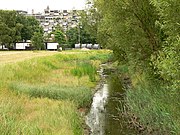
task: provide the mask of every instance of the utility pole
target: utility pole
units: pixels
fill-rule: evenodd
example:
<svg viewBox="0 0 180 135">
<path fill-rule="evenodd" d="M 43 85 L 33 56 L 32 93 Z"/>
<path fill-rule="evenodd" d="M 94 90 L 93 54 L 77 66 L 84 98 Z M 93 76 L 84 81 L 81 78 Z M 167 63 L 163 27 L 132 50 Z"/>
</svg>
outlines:
<svg viewBox="0 0 180 135">
<path fill-rule="evenodd" d="M 81 17 L 79 15 L 78 20 L 78 41 L 81 49 L 81 31 L 80 28 L 81 30 L 81 26 L 80 19 Z"/>
</svg>

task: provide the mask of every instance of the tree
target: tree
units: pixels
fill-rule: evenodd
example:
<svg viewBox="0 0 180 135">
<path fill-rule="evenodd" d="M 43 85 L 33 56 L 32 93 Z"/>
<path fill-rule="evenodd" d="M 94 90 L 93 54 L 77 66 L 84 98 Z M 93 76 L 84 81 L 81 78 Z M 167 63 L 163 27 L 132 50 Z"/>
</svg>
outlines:
<svg viewBox="0 0 180 135">
<path fill-rule="evenodd" d="M 86 30 L 84 25 L 80 26 L 78 26 L 70 29 L 66 32 L 67 40 L 68 45 L 72 47 L 74 47 L 75 44 L 79 43 L 79 37 L 80 39 L 80 43 L 82 44 L 86 44 L 90 43 L 95 44 L 96 42 L 96 38 L 94 37 Z"/>
<path fill-rule="evenodd" d="M 39 23 L 39 21 L 35 18 L 31 16 L 25 16 L 21 14 L 17 13 L 16 18 L 16 24 L 21 24 L 22 26 L 21 30 L 20 31 L 21 40 L 27 41 L 25 40 L 30 40 L 34 33 L 34 32 L 38 32 L 43 33 L 43 30 Z"/>
<path fill-rule="evenodd" d="M 0 45 L 5 45 L 3 44 L 10 43 L 12 40 L 13 39 L 9 36 L 11 32 L 11 31 L 10 27 L 9 29 L 7 25 L 1 22 L 0 23 Z"/>
<path fill-rule="evenodd" d="M 34 33 L 35 32 L 39 32 L 43 34 L 43 30 L 38 21 L 33 17 L 25 16 L 20 14 L 15 11 L 12 11 L 0 10 L 0 30 L 1 28 L 0 35 L 0 42 L 1 44 L 5 44 L 8 48 L 13 46 L 12 45 L 12 44 L 17 42 L 22 41 L 30 40 Z"/>
<path fill-rule="evenodd" d="M 78 29 L 79 28 L 75 27 L 70 29 L 66 32 L 67 40 L 67 42 L 68 46 L 74 48 L 75 47 L 75 43 L 76 44 L 79 42 L 78 39 L 79 34 Z"/>
<path fill-rule="evenodd" d="M 44 45 L 43 36 L 40 32 L 35 32 L 31 39 L 32 44 L 35 49 L 40 50 L 44 49 Z"/>
<path fill-rule="evenodd" d="M 60 26 L 60 24 L 58 24 L 52 29 L 60 31 L 64 33 L 63 27 Z"/>
<path fill-rule="evenodd" d="M 19 15 L 19 21 L 22 25 L 23 23 L 23 27 L 21 31 L 21 36 L 24 41 L 29 40 L 31 39 L 34 34 L 34 32 L 39 32 L 43 34 L 43 30 L 38 21 L 38 19 L 37 21 L 34 17 L 28 16 Z"/>
<path fill-rule="evenodd" d="M 0 22 L 1 22 L 0 26 L 1 32 L 0 31 L 1 35 L 0 33 L 1 37 L 0 35 L 0 42 L 3 44 L 7 44 L 5 45 L 9 48 L 12 43 L 18 38 L 17 36 L 18 32 L 21 28 L 20 24 L 16 24 L 16 15 L 17 15 L 15 11 L 12 11 L 0 10 Z"/>
<path fill-rule="evenodd" d="M 101 17 L 100 13 L 98 12 L 97 11 L 97 10 L 93 4 L 93 1 L 91 0 L 87 0 L 87 6 L 86 10 L 80 12 L 81 18 L 80 20 L 82 24 L 82 28 L 86 31 L 86 33 L 89 37 L 89 39 L 93 44 L 97 43 L 97 35 L 98 27 Z"/>
<path fill-rule="evenodd" d="M 160 75 L 166 83 L 170 84 L 169 88 L 172 89 L 178 89 L 179 85 L 180 77 L 180 70 L 178 65 L 180 60 L 179 58 L 180 52 L 179 47 L 180 49 L 180 19 L 179 15 L 180 7 L 180 1 L 178 0 L 172 0 L 174 1 L 166 0 L 162 0 L 158 1 L 156 0 L 152 0 L 153 5 L 155 6 L 157 10 L 160 15 L 160 19 L 158 21 L 158 25 L 165 35 L 162 40 L 162 50 L 160 50 L 157 59 L 152 57 L 152 60 L 156 68 L 158 69 L 156 73 L 160 74 Z"/>
<path fill-rule="evenodd" d="M 156 129 L 160 128 L 160 132 L 178 134 L 180 133 L 179 122 L 179 112 L 180 104 L 175 103 L 179 100 L 179 93 L 180 71 L 179 67 L 180 29 L 180 19 L 179 15 L 180 11 L 180 0 L 109 0 L 108 4 L 106 0 L 94 0 L 94 7 L 101 17 L 97 29 L 97 40 L 100 44 L 113 50 L 116 58 L 120 63 L 127 64 L 131 79 L 134 78 L 134 74 L 138 76 L 134 79 L 139 82 L 136 84 L 132 83 L 134 91 L 127 91 L 127 104 L 134 115 L 137 115 L 142 123 L 148 126 L 150 125 Z M 155 116 L 158 116 L 159 120 L 151 119 Z M 136 97 L 140 93 L 140 98 Z M 146 102 L 148 98 L 150 102 Z M 146 107 L 145 111 L 142 110 Z M 149 115 L 146 114 L 150 111 Z"/>
<path fill-rule="evenodd" d="M 66 43 L 66 38 L 65 34 L 61 31 L 60 30 L 56 30 L 52 33 L 54 34 L 55 42 L 58 42 L 59 45 L 62 45 L 63 50 L 65 48 L 64 44 Z"/>
<path fill-rule="evenodd" d="M 94 4 L 96 7 L 100 15 L 100 20 L 98 24 L 98 28 L 97 33 L 98 42 L 102 45 L 112 49 L 120 62 L 125 62 L 133 66 L 133 70 L 137 70 L 139 71 L 146 70 L 145 67 L 148 67 L 149 70 L 153 70 L 153 66 L 149 65 L 150 61 L 152 55 L 157 55 L 158 51 L 161 49 L 161 45 L 159 37 L 160 37 L 160 29 L 155 25 L 159 17 L 156 11 L 154 6 L 147 0 L 136 0 L 116 1 L 115 3 L 111 0 L 107 4 L 105 0 L 96 0 Z"/>
</svg>

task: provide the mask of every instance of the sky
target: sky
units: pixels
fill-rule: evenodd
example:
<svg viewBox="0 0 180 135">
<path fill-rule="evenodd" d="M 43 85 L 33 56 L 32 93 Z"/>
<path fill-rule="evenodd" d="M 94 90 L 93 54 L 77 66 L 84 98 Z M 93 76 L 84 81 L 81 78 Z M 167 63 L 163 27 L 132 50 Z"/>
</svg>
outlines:
<svg viewBox="0 0 180 135">
<path fill-rule="evenodd" d="M 29 12 L 30 13 L 31 13 L 33 8 L 34 10 L 34 12 L 43 12 L 43 11 L 49 4 L 50 9 L 55 10 L 55 9 L 60 10 L 65 9 L 69 10 L 70 9 L 83 9 L 85 6 L 86 0 L 0 0 L 0 9 L 13 10 L 24 10 Z"/>
</svg>

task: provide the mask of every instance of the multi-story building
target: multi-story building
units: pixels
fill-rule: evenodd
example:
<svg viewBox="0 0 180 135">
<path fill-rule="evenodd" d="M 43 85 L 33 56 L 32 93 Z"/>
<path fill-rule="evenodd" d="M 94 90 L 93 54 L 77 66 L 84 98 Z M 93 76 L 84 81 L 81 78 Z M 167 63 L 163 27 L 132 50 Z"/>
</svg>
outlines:
<svg viewBox="0 0 180 135">
<path fill-rule="evenodd" d="M 61 26 L 62 27 L 64 31 L 66 31 L 71 28 L 76 27 L 78 25 L 80 16 L 78 15 L 79 11 L 80 10 L 50 10 L 49 5 L 44 11 L 43 13 L 34 13 L 34 11 L 32 11 L 32 16 L 33 16 L 38 20 L 39 20 L 40 23 L 44 30 L 45 35 L 46 34 L 50 33 L 54 30 L 57 25 Z"/>
</svg>

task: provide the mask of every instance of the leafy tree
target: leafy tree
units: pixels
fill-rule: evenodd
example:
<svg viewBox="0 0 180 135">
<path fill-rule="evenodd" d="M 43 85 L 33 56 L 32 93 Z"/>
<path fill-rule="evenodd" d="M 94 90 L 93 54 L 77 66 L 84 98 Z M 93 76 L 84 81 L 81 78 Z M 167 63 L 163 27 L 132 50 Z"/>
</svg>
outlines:
<svg viewBox="0 0 180 135">
<path fill-rule="evenodd" d="M 54 33 L 55 42 L 58 42 L 59 45 L 62 45 L 63 50 L 65 46 L 64 45 L 66 42 L 66 38 L 65 34 L 61 31 L 60 30 L 56 30 L 52 33 Z"/>
<path fill-rule="evenodd" d="M 180 46 L 180 19 L 179 15 L 180 9 L 180 1 L 178 0 L 172 0 L 174 1 L 166 0 L 162 0 L 158 1 L 156 0 L 152 0 L 153 5 L 155 6 L 157 10 L 160 15 L 160 19 L 158 20 L 158 24 L 161 30 L 162 32 L 163 30 L 165 36 L 164 37 L 162 41 L 163 47 L 159 52 L 157 59 L 156 60 L 153 56 L 152 59 L 153 63 L 154 62 L 156 68 L 158 69 L 156 73 L 160 74 L 160 75 L 163 79 L 164 80 L 170 83 L 172 87 L 169 88 L 174 89 L 178 89 L 180 80 L 180 70 L 178 65 L 179 65 L 180 58 L 179 60 L 180 50 L 179 51 Z"/>
<path fill-rule="evenodd" d="M 35 32 L 31 39 L 32 45 L 33 45 L 35 49 L 40 50 L 44 49 L 44 45 L 43 36 L 40 32 Z"/>
<path fill-rule="evenodd" d="M 26 41 L 26 40 L 30 40 L 34 33 L 34 32 L 38 32 L 43 33 L 43 30 L 41 26 L 40 28 L 40 25 L 38 21 L 38 19 L 37 21 L 34 17 L 28 16 L 26 16 L 20 15 L 20 20 L 21 18 L 20 23 L 24 24 L 23 25 L 23 27 L 21 31 L 21 35 L 22 39 Z"/>
<path fill-rule="evenodd" d="M 138 0 L 116 1 L 114 4 L 114 1 L 109 1 L 107 5 L 106 0 L 95 0 L 95 5 L 101 17 L 100 21 L 98 25 L 98 31 L 97 31 L 99 43 L 107 47 L 112 49 L 120 62 L 127 62 L 131 65 L 133 65 L 133 70 L 137 70 L 139 71 L 144 70 L 147 66 L 151 71 L 151 66 L 149 65 L 152 53 L 155 56 L 160 48 L 161 50 L 161 45 L 159 40 L 160 32 L 159 28 L 157 28 L 155 24 L 158 19 L 158 14 L 156 11 L 154 5 L 150 4 L 148 0 Z"/>
<path fill-rule="evenodd" d="M 66 32 L 67 40 L 68 47 L 69 46 L 73 48 L 75 47 L 75 43 L 76 45 L 79 41 L 78 40 L 79 34 L 78 29 L 79 28 L 75 27 L 70 29 Z"/>
<path fill-rule="evenodd" d="M 53 28 L 56 30 L 60 31 L 64 33 L 63 27 L 62 27 L 58 24 Z"/>
<path fill-rule="evenodd" d="M 88 32 L 84 25 L 80 26 L 78 26 L 70 29 L 66 32 L 67 40 L 68 45 L 72 47 L 74 47 L 75 44 L 79 43 L 79 35 L 80 37 L 80 43 L 83 44 L 91 43 L 94 44 L 96 43 L 96 38 Z"/>
<path fill-rule="evenodd" d="M 11 44 L 18 38 L 17 33 L 18 35 L 18 32 L 21 28 L 20 24 L 16 24 L 16 15 L 17 15 L 15 11 L 12 11 L 0 10 L 0 19 L 1 25 L 0 24 L 1 30 L 0 34 L 1 32 L 0 40 L 2 44 L 6 44 L 6 46 L 10 47 Z"/>
<path fill-rule="evenodd" d="M 13 42 L 14 43 L 15 43 L 19 41 L 30 40 L 34 33 L 34 32 L 38 32 L 43 33 L 43 30 L 41 26 L 40 28 L 39 22 L 33 17 L 25 16 L 20 14 L 15 11 L 12 11 L 0 10 L 0 30 L 1 28 L 0 35 L 0 43 L 2 44 L 6 44 L 6 46 L 11 47 Z"/>
<path fill-rule="evenodd" d="M 130 76 L 138 75 L 139 78 L 143 80 L 143 84 L 137 84 L 133 86 L 137 91 L 129 91 L 127 95 L 127 99 L 131 99 L 132 102 L 127 102 L 134 113 L 136 112 L 142 123 L 146 125 L 147 121 L 151 125 L 156 127 L 155 125 L 159 126 L 161 130 L 168 134 L 172 133 L 176 134 L 180 134 L 179 122 L 180 122 L 178 109 L 180 105 L 176 103 L 179 98 L 179 93 L 180 71 L 179 67 L 180 29 L 180 19 L 179 15 L 180 11 L 180 0 L 109 0 L 107 4 L 107 0 L 94 0 L 94 7 L 100 16 L 97 28 L 97 40 L 100 44 L 113 50 L 117 60 L 121 63 L 125 63 L 129 68 Z M 142 92 L 141 97 L 149 97 L 150 101 L 154 102 L 153 104 L 149 103 L 146 103 L 147 107 L 152 113 L 147 116 L 144 110 L 144 98 L 133 97 L 132 94 L 137 94 L 138 90 Z M 151 121 L 152 117 L 156 115 L 161 119 L 155 121 Z M 159 86 L 146 86 L 151 83 Z M 154 108 L 154 103 L 158 105 Z M 146 89 L 144 86 L 150 87 Z M 169 101 L 167 103 L 167 97 Z M 134 105 L 130 105 L 132 103 L 134 103 Z M 166 116 L 163 114 L 169 114 Z"/>
<path fill-rule="evenodd" d="M 94 5 L 93 7 L 93 1 L 91 0 L 87 0 L 87 9 L 83 11 L 80 12 L 81 18 L 80 20 L 84 29 L 89 36 L 92 44 L 97 43 L 97 35 L 98 27 L 101 17 L 101 16 L 95 7 Z"/>
<path fill-rule="evenodd" d="M 80 29 L 80 39 L 82 44 L 85 43 L 83 44 L 88 43 L 90 43 L 95 44 L 96 42 L 96 38 L 94 37 L 92 37 L 94 36 L 90 34 L 92 33 L 89 33 L 86 29 L 84 25 L 82 25 Z"/>
<path fill-rule="evenodd" d="M 0 22 L 0 45 L 5 45 L 3 44 L 10 43 L 12 40 L 13 39 L 9 36 L 11 32 L 11 29 L 9 28 L 8 27 L 5 23 Z"/>
</svg>

